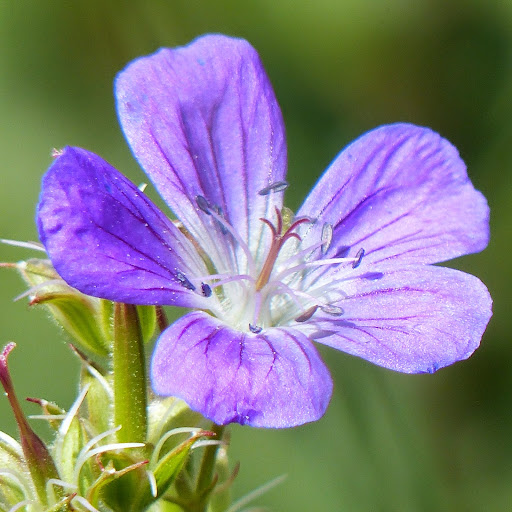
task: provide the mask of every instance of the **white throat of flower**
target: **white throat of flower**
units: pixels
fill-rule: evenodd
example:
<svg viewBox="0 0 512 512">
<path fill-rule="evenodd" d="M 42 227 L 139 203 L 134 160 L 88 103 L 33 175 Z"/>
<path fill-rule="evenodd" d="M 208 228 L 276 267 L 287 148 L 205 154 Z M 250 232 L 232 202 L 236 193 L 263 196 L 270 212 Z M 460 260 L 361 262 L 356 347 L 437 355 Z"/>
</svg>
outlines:
<svg viewBox="0 0 512 512">
<path fill-rule="evenodd" d="M 257 334 L 267 327 L 290 325 L 307 321 L 319 310 L 328 315 L 341 316 L 344 312 L 339 304 L 346 296 L 342 284 L 347 278 L 351 270 L 359 266 L 365 252 L 361 248 L 354 257 L 326 257 L 333 237 L 333 226 L 328 223 L 323 224 L 320 238 L 308 245 L 299 233 L 308 225 L 312 225 L 316 221 L 305 217 L 292 219 L 291 212 L 285 208 L 281 211 L 275 208 L 275 222 L 265 218 L 259 219 L 268 227 L 271 240 L 264 258 L 255 257 L 248 245 L 224 217 L 220 208 L 213 206 L 202 196 L 196 196 L 196 202 L 199 209 L 213 219 L 224 236 L 231 236 L 241 249 L 243 260 L 236 267 L 248 269 L 245 274 L 234 271 L 217 273 L 215 262 L 207 262 L 208 267 L 213 269 L 211 274 L 200 278 L 199 288 L 203 296 L 214 298 L 210 312 L 235 329 Z M 283 187 L 261 191 L 266 193 Z"/>
</svg>

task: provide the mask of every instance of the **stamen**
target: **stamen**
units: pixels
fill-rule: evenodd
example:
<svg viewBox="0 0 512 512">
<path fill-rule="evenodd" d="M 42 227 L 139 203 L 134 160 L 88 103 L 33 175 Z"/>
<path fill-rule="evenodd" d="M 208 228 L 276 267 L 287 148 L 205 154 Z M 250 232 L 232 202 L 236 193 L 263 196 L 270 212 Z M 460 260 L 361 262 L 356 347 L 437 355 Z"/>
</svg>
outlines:
<svg viewBox="0 0 512 512">
<path fill-rule="evenodd" d="M 269 194 L 272 192 L 280 192 L 285 190 L 288 186 L 288 182 L 283 180 L 284 181 L 278 181 L 265 187 L 258 192 L 259 195 L 264 196 Z"/>
<path fill-rule="evenodd" d="M 209 297 L 212 295 L 212 291 L 211 287 L 207 284 L 203 282 L 202 284 L 201 282 L 201 290 L 204 297 Z"/>
<path fill-rule="evenodd" d="M 344 314 L 344 310 L 341 307 L 329 304 L 328 305 L 324 305 L 320 306 L 321 311 L 329 315 L 334 316 L 340 316 Z"/>
<path fill-rule="evenodd" d="M 224 218 L 223 211 L 221 207 L 217 205 L 213 205 L 212 208 L 217 214 L 219 217 Z M 222 222 L 217 221 L 223 235 L 229 234 L 228 233 L 228 231 L 225 226 L 225 223 L 220 223 Z"/>
<path fill-rule="evenodd" d="M 219 215 L 216 211 L 208 210 L 208 214 L 212 216 L 220 225 L 225 227 L 226 230 L 230 233 L 246 255 L 249 269 L 249 272 L 253 275 L 256 273 L 254 260 L 248 246 L 245 242 L 230 224 L 226 220 L 225 218 Z M 201 195 L 196 197 L 202 197 Z"/>
<path fill-rule="evenodd" d="M 382 272 L 368 272 L 357 277 L 361 279 L 376 280 L 381 279 L 384 275 Z"/>
<path fill-rule="evenodd" d="M 275 276 L 275 280 L 280 280 L 286 276 L 300 271 L 306 268 L 311 267 L 318 267 L 325 266 L 333 264 L 346 263 L 353 263 L 358 261 L 354 258 L 328 258 L 326 259 L 318 260 L 307 262 L 302 263 L 284 270 Z"/>
<path fill-rule="evenodd" d="M 322 246 L 322 242 L 318 242 L 314 244 L 305 248 L 298 252 L 292 255 L 286 260 L 282 263 L 282 267 L 287 267 L 293 260 L 304 258 L 315 250 Z"/>
<path fill-rule="evenodd" d="M 340 297 L 339 301 L 343 298 L 347 298 L 347 294 L 343 290 L 342 288 L 337 286 L 339 283 L 343 283 L 351 279 L 353 279 L 349 277 L 343 277 L 341 278 L 333 279 L 328 282 L 315 287 L 316 281 L 311 282 L 308 287 L 312 296 L 318 297 L 322 297 L 327 293 L 335 291 L 335 293 Z M 333 300 L 328 301 L 333 303 Z"/>
<path fill-rule="evenodd" d="M 141 183 L 138 187 L 138 189 L 142 192 L 144 192 L 148 185 L 149 184 L 142 182 L 144 183 Z"/>
<path fill-rule="evenodd" d="M 180 282 L 180 284 L 189 290 L 194 291 L 196 290 L 196 288 L 191 282 L 181 271 L 177 271 L 175 275 L 176 279 Z"/>
<path fill-rule="evenodd" d="M 314 305 L 308 309 L 298 317 L 294 319 L 297 322 L 304 322 L 310 319 L 314 314 L 317 310 L 319 306 L 318 305 Z"/>
<path fill-rule="evenodd" d="M 249 324 L 249 329 L 252 333 L 257 334 L 259 334 L 263 329 L 261 326 L 253 325 L 254 324 Z"/>
<path fill-rule="evenodd" d="M 333 228 L 332 224 L 328 223 L 325 223 L 322 228 L 321 237 L 322 244 L 321 248 L 321 252 L 322 254 L 326 254 L 331 244 L 333 236 Z"/>
<path fill-rule="evenodd" d="M 352 266 L 354 269 L 358 267 L 361 263 L 363 257 L 365 253 L 365 250 L 362 248 L 360 248 L 357 253 L 355 258 L 356 258 L 352 265 Z"/>
<path fill-rule="evenodd" d="M 258 327 L 258 322 L 262 308 L 262 294 L 257 292 L 254 296 L 253 315 L 252 321 L 249 325 L 249 329 L 252 330 L 251 325 L 257 329 Z"/>
<path fill-rule="evenodd" d="M 198 206 L 200 210 L 201 210 L 208 215 L 211 215 L 210 207 L 209 203 L 205 197 L 198 194 L 195 198 L 197 206 Z"/>
<path fill-rule="evenodd" d="M 209 280 L 214 281 L 218 279 L 218 281 L 211 283 L 211 288 L 216 288 L 224 285 L 230 282 L 239 281 L 245 281 L 254 282 L 254 278 L 247 274 L 234 275 L 230 274 L 211 274 L 213 275 L 203 277 L 203 281 Z"/>
<path fill-rule="evenodd" d="M 268 304 L 274 296 L 283 295 L 285 294 L 288 295 L 297 307 L 300 310 L 304 309 L 304 304 L 298 298 L 303 298 L 309 302 L 317 300 L 317 298 L 307 293 L 297 290 L 295 290 L 286 284 L 278 281 L 273 281 L 267 284 L 265 288 L 266 301 Z"/>
</svg>

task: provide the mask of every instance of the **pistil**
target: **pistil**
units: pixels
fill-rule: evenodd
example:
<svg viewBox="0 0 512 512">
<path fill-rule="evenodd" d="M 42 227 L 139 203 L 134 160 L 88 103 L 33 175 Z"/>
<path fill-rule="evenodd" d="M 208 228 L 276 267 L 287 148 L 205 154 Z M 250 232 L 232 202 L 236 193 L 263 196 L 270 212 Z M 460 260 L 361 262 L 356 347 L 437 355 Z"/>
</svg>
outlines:
<svg viewBox="0 0 512 512">
<path fill-rule="evenodd" d="M 276 207 L 277 226 L 275 226 L 267 219 L 263 218 L 259 219 L 266 224 L 272 230 L 272 243 L 261 271 L 256 282 L 256 291 L 260 291 L 268 282 L 280 251 L 286 241 L 292 237 L 301 241 L 300 236 L 296 233 L 294 231 L 298 226 L 306 222 L 310 222 L 308 218 L 303 218 L 296 220 L 283 234 L 283 222 L 281 213 Z"/>
</svg>

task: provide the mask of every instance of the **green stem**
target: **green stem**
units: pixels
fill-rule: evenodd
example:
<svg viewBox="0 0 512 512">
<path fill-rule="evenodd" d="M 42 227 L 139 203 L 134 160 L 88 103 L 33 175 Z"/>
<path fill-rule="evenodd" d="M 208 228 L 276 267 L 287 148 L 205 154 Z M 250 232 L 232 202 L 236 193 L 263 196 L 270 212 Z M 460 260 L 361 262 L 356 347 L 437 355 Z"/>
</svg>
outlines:
<svg viewBox="0 0 512 512">
<path fill-rule="evenodd" d="M 203 457 L 197 480 L 196 491 L 196 497 L 201 498 L 209 489 L 211 485 L 215 466 L 217 453 L 219 445 L 210 445 L 205 448 Z M 216 440 L 222 440 L 222 438 L 225 427 L 213 424 L 211 430 L 211 431 L 216 433 Z"/>
<path fill-rule="evenodd" d="M 114 309 L 113 373 L 114 387 L 114 423 L 123 427 L 117 432 L 118 442 L 145 442 L 147 433 L 147 406 L 146 373 L 143 342 L 138 314 L 135 305 L 116 303 Z"/>
</svg>

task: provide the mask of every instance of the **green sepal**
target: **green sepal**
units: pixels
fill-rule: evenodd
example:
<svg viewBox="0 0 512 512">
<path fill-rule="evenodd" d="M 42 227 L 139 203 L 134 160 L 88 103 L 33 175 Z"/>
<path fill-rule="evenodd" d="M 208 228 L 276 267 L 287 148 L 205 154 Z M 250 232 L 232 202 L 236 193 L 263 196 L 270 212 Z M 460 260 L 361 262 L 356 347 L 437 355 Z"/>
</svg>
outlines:
<svg viewBox="0 0 512 512">
<path fill-rule="evenodd" d="M 109 452 L 104 454 L 107 459 L 105 466 L 96 480 L 90 485 L 86 495 L 87 501 L 93 506 L 98 507 L 100 502 L 104 503 L 113 510 L 131 511 L 138 512 L 144 509 L 136 509 L 132 506 L 135 501 L 138 490 L 147 481 L 146 470 L 147 460 L 135 461 L 124 452 L 115 453 Z"/>
<path fill-rule="evenodd" d="M 182 443 L 173 450 L 165 455 L 162 459 L 159 460 L 153 472 L 159 496 L 165 493 L 183 467 L 192 446 L 195 441 L 199 438 L 209 434 L 209 433 L 201 431 Z"/>
<path fill-rule="evenodd" d="M 201 430 L 184 441 L 171 451 L 167 453 L 160 459 L 156 463 L 154 467 L 149 468 L 153 475 L 157 491 L 156 496 L 151 492 L 151 488 L 149 482 L 138 496 L 138 498 L 130 510 L 134 512 L 144 510 L 153 502 L 163 496 L 175 480 L 182 470 L 187 460 L 192 445 L 201 437 L 215 435 L 211 432 Z"/>
<path fill-rule="evenodd" d="M 44 399 L 32 398 L 25 399 L 30 402 L 38 404 L 41 408 L 43 415 L 47 417 L 47 421 L 49 425 L 53 430 L 57 430 L 60 426 L 62 420 L 54 418 L 56 416 L 65 416 L 65 411 L 56 404 L 48 401 Z"/>
<path fill-rule="evenodd" d="M 87 488 L 93 479 L 91 473 L 89 465 L 87 462 L 83 465 L 77 482 L 75 480 L 75 470 L 77 459 L 82 449 L 91 438 L 88 434 L 81 421 L 75 416 L 70 422 L 62 424 L 53 450 L 54 459 L 58 462 L 61 479 L 68 482 L 80 483 L 81 491 Z M 61 427 L 66 427 L 65 432 Z"/>
<path fill-rule="evenodd" d="M 110 429 L 113 423 L 113 408 L 112 403 L 113 399 L 112 376 L 92 361 L 83 353 L 79 351 L 76 347 L 72 347 L 74 351 L 80 359 L 82 366 L 80 377 L 80 389 L 87 388 L 87 394 L 85 400 L 87 407 L 87 420 L 95 433 L 99 433 L 104 432 Z"/>
<path fill-rule="evenodd" d="M 190 427 L 200 427 L 206 423 L 203 417 L 200 413 L 191 410 L 187 404 L 180 399 L 173 397 L 159 398 L 161 397 L 153 397 L 148 408 L 148 442 L 154 445 L 168 432 L 176 428 L 185 426 Z M 162 449 L 167 452 L 174 448 L 178 443 L 175 436 L 171 436 Z"/>
<path fill-rule="evenodd" d="M 110 349 L 110 321 L 107 311 L 113 307 L 106 305 L 104 300 L 88 296 L 69 286 L 62 280 L 48 260 L 40 259 L 30 259 L 15 264 L 22 277 L 33 289 L 30 304 L 35 305 L 41 304 L 46 306 L 52 317 L 65 329 L 75 342 L 85 349 L 99 356 L 107 356 Z"/>
<path fill-rule="evenodd" d="M 232 502 L 232 485 L 238 473 L 239 466 L 237 465 L 233 471 L 230 470 L 228 455 L 228 450 L 230 438 L 229 429 L 224 432 L 223 444 L 219 446 L 216 453 L 214 473 L 217 477 L 216 485 L 211 495 L 208 512 L 223 512 L 227 510 Z"/>
<path fill-rule="evenodd" d="M 24 462 L 23 453 L 21 446 L 18 442 L 4 432 L 0 432 L 0 510 L 9 510 L 17 504 L 35 494 L 35 490 L 32 488 L 30 479 L 25 478 L 28 470 Z"/>
<path fill-rule="evenodd" d="M 47 505 L 46 483 L 51 479 L 55 479 L 59 478 L 58 472 L 52 457 L 46 445 L 33 430 L 29 424 L 20 405 L 15 393 L 13 383 L 9 371 L 7 361 L 10 352 L 15 348 L 16 344 L 11 342 L 6 345 L 0 355 L 0 381 L 4 389 L 8 399 L 16 421 L 20 435 L 20 442 L 26 464 L 35 490 L 39 499 L 43 504 Z"/>
<path fill-rule="evenodd" d="M 0 468 L 4 468 L 4 467 L 24 472 L 26 468 L 24 467 L 23 458 L 23 452 L 21 446 L 17 441 L 7 434 L 1 431 L 0 432 Z"/>
<path fill-rule="evenodd" d="M 166 501 L 162 499 L 163 500 L 159 500 L 150 506 L 147 510 L 147 512 L 183 512 L 184 508 L 179 505 L 170 501 Z"/>
<path fill-rule="evenodd" d="M 12 478 L 4 474 L 0 471 L 0 511 L 9 511 L 16 505 L 26 499 L 21 486 Z"/>
<path fill-rule="evenodd" d="M 155 306 L 147 305 L 137 306 L 137 311 L 138 313 L 141 332 L 144 343 L 147 343 L 152 340 L 154 334 L 157 326 L 157 315 Z"/>
<path fill-rule="evenodd" d="M 67 496 L 62 499 L 57 503 L 51 507 L 45 510 L 45 512 L 66 512 L 78 510 L 72 506 L 71 502 L 75 496 L 72 494 Z"/>
<path fill-rule="evenodd" d="M 114 306 L 114 302 L 107 300 L 98 299 L 99 303 L 99 313 L 97 316 L 97 325 L 100 330 L 102 339 L 106 348 L 110 354 L 112 350 L 113 330 L 113 322 Z"/>
</svg>

